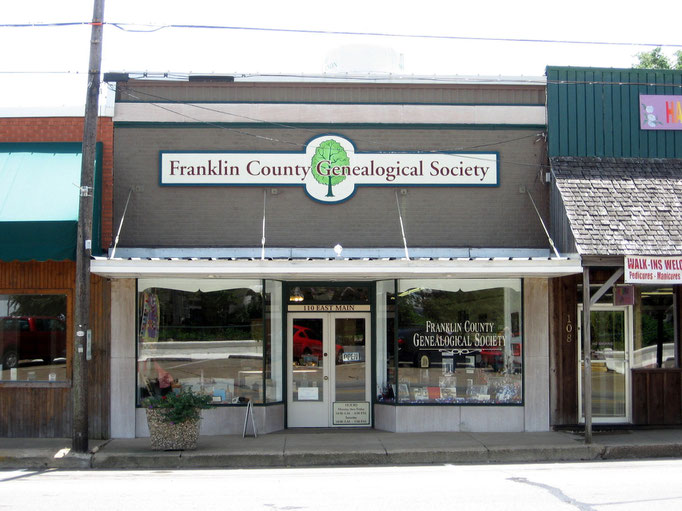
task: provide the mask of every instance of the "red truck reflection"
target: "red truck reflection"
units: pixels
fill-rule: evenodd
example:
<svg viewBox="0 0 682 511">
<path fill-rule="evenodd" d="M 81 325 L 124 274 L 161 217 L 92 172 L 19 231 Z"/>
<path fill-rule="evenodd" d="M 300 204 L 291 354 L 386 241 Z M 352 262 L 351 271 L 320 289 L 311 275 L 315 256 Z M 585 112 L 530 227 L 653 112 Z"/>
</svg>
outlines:
<svg viewBox="0 0 682 511">
<path fill-rule="evenodd" d="M 293 336 L 293 357 L 294 361 L 299 361 L 299 363 L 305 363 L 305 358 L 310 357 L 316 358 L 319 362 L 323 354 L 322 345 L 322 341 L 316 338 L 317 336 L 311 328 L 306 327 L 294 324 L 293 327 L 294 331 Z M 343 347 L 337 344 L 336 347 L 336 357 L 337 363 L 342 361 Z"/>
<path fill-rule="evenodd" d="M 55 317 L 25 316 L 11 316 L 7 317 L 0 317 L 0 362 L 4 368 L 12 368 L 17 367 L 19 361 L 41 359 L 45 363 L 52 363 L 56 358 L 66 358 L 66 326 L 64 321 Z"/>
</svg>

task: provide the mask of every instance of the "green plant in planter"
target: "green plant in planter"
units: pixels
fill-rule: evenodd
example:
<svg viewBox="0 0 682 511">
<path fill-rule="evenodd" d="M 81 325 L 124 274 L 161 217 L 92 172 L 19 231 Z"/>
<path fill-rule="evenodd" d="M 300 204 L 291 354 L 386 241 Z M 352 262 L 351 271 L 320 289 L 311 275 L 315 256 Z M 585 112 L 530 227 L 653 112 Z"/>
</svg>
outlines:
<svg viewBox="0 0 682 511">
<path fill-rule="evenodd" d="M 150 410 L 158 410 L 164 422 L 172 424 L 177 424 L 185 422 L 189 420 L 196 420 L 200 419 L 200 409 L 206 409 L 213 408 L 212 401 L 212 397 L 209 395 L 195 393 L 190 389 L 185 389 L 176 394 L 172 392 L 162 396 L 153 396 L 144 399 L 142 403 L 144 407 Z"/>
</svg>

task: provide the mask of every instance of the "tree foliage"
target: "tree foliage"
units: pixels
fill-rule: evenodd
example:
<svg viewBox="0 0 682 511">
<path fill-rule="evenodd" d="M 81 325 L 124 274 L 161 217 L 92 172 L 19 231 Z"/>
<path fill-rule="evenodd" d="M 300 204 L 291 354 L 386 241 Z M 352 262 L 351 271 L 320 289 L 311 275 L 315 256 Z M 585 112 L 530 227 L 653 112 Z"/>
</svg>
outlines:
<svg viewBox="0 0 682 511">
<path fill-rule="evenodd" d="M 27 295 L 9 295 L 9 310 L 12 311 L 12 315 L 19 316 L 51 316 L 55 317 L 64 316 L 67 310 L 66 299 L 66 295 Z"/>
<path fill-rule="evenodd" d="M 682 69 L 682 51 L 679 50 L 674 53 L 675 60 L 671 60 L 668 56 L 664 55 L 660 46 L 650 51 L 637 53 L 636 56 L 639 61 L 634 67 L 637 69 Z"/>
</svg>

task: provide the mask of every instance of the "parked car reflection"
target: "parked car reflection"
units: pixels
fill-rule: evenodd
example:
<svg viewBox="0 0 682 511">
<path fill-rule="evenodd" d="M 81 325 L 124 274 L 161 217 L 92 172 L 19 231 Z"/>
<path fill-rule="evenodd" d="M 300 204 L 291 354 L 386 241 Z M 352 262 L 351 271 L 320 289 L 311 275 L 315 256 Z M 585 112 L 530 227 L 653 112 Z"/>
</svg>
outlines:
<svg viewBox="0 0 682 511">
<path fill-rule="evenodd" d="M 16 368 L 21 360 L 33 360 L 40 359 L 46 364 L 50 364 L 56 359 L 66 357 L 66 325 L 62 318 L 42 316 L 6 316 L 0 318 L 0 361 L 3 368 Z"/>
<path fill-rule="evenodd" d="M 293 324 L 293 359 L 301 365 L 306 365 L 311 364 L 318 365 L 323 355 L 322 341 L 318 337 L 320 336 L 311 328 L 296 324 Z M 342 346 L 336 344 L 336 362 L 340 364 L 343 360 L 343 355 L 344 351 Z"/>
</svg>

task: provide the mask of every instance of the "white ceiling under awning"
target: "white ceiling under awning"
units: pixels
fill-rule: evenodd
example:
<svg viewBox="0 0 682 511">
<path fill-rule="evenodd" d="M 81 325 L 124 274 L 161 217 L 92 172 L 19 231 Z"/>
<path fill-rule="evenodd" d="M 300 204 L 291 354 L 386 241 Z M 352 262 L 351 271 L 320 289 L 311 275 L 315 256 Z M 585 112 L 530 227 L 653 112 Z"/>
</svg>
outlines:
<svg viewBox="0 0 682 511">
<path fill-rule="evenodd" d="M 490 278 L 557 277 L 581 273 L 582 269 L 580 258 L 496 258 L 474 259 L 318 259 L 207 259 L 202 258 L 186 259 L 147 259 L 143 258 L 121 259 L 94 258 L 91 262 L 91 272 L 107 278 L 142 278 L 157 277 L 186 278 L 223 278 L 293 280 L 333 280 L 337 281 L 421 278 Z"/>
</svg>

